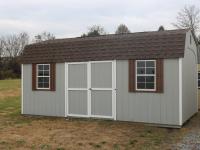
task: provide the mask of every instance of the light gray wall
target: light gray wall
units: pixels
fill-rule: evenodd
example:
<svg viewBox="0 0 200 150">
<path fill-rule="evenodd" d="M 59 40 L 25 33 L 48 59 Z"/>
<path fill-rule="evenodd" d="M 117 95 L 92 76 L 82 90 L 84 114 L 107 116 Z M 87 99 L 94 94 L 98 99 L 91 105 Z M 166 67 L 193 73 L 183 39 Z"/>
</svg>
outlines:
<svg viewBox="0 0 200 150">
<path fill-rule="evenodd" d="M 91 94 L 91 114 L 94 115 L 108 116 L 112 116 L 112 91 L 92 91 Z"/>
<path fill-rule="evenodd" d="M 178 59 L 164 59 L 164 93 L 143 93 L 145 92 L 139 93 L 136 92 L 131 94 L 128 90 L 129 85 L 128 84 L 128 60 L 123 60 L 117 61 L 117 120 L 141 122 L 152 123 L 171 125 L 179 125 L 179 83 L 178 85 L 179 79 L 179 66 Z"/>
<path fill-rule="evenodd" d="M 92 63 L 91 66 L 91 87 L 94 88 L 111 88 L 112 86 L 112 63 L 110 62 L 106 62 L 104 63 Z"/>
<path fill-rule="evenodd" d="M 198 103 L 197 96 L 197 61 L 197 49 L 192 35 L 190 31 L 186 34 L 186 36 L 185 53 L 184 57 L 182 61 L 182 92 L 182 115 L 182 121 L 183 123 L 187 120 L 194 114 L 198 111 L 198 106 L 197 101 Z M 192 39 L 192 43 L 190 45 L 190 35 Z"/>
<path fill-rule="evenodd" d="M 68 67 L 68 73 L 69 71 L 68 77 L 69 75 L 68 79 L 69 77 L 68 83 L 69 81 L 69 88 L 87 88 L 87 64 L 69 64 Z"/>
<path fill-rule="evenodd" d="M 70 114 L 83 115 L 87 115 L 88 111 L 87 113 L 87 90 L 82 90 L 84 91 L 70 91 L 68 92 L 69 96 L 68 98 L 69 106 L 69 112 Z"/>
<path fill-rule="evenodd" d="M 65 111 L 64 88 L 64 77 L 65 73 L 64 68 L 64 63 L 59 63 L 57 64 L 56 65 L 56 91 L 32 91 L 32 68 L 31 64 L 23 64 L 23 114 L 41 115 L 50 116 L 64 116 Z"/>
</svg>

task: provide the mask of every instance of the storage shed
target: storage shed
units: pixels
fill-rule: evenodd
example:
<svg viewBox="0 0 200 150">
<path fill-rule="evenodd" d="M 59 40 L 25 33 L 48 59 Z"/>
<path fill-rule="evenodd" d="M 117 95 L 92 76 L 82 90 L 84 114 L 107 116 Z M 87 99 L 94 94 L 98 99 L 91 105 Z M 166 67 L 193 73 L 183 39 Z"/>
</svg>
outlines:
<svg viewBox="0 0 200 150">
<path fill-rule="evenodd" d="M 179 127 L 198 111 L 197 90 L 197 47 L 194 40 L 193 35 L 190 30 L 168 30 L 164 31 L 158 31 L 108 35 L 95 37 L 73 38 L 51 40 L 26 46 L 22 58 L 22 114 L 40 115 L 49 116 L 103 118 L 115 120 L 126 121 L 141 122 L 155 124 L 162 126 Z"/>
</svg>

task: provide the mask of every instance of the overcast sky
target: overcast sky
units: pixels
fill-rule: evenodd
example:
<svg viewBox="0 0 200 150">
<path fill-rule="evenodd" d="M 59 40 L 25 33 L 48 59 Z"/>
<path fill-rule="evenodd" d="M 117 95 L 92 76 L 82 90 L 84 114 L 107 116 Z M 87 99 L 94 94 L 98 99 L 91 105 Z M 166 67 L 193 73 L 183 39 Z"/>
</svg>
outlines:
<svg viewBox="0 0 200 150">
<path fill-rule="evenodd" d="M 104 26 L 104 27 L 108 33 L 114 33 L 114 32 L 118 25 L 122 23 L 127 25 L 131 32 L 147 31 L 152 30 L 157 30 L 160 25 L 164 25 L 165 29 L 173 29 L 171 23 L 175 21 L 177 13 L 181 9 L 186 5 L 193 5 L 200 6 L 200 0 L 0 0 L 0 35 L 10 34 L 15 33 L 23 32 L 27 32 L 32 35 L 45 31 L 48 31 L 54 34 L 57 38 L 70 37 L 80 36 L 82 33 L 86 32 L 88 27 L 95 24 Z"/>
</svg>

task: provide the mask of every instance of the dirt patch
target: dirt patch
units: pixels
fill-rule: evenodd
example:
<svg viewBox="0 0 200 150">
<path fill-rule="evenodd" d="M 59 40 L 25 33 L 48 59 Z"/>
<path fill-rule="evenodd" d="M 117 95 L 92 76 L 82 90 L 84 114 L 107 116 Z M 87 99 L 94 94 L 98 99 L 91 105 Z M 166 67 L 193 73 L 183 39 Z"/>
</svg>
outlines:
<svg viewBox="0 0 200 150">
<path fill-rule="evenodd" d="M 0 100 L 5 98 L 8 97 L 13 97 L 21 95 L 20 94 L 20 88 L 16 88 L 18 89 L 12 90 L 0 91 Z"/>
<path fill-rule="evenodd" d="M 175 135 L 178 130 L 171 129 L 173 131 L 168 132 L 169 129 L 159 128 L 146 126 L 142 124 L 122 122 L 117 122 L 97 120 L 90 120 L 74 119 L 66 120 L 63 118 L 55 118 L 51 119 L 43 119 L 32 121 L 31 123 L 24 125 L 19 125 L 12 127 L 8 127 L 0 131 L 0 149 L 7 147 L 18 149 L 60 149 L 68 149 L 73 150 L 80 149 L 85 149 L 89 150 L 96 149 L 146 149 L 144 148 L 153 149 L 160 149 L 161 145 L 166 144 L 166 140 L 171 141 L 169 135 Z"/>
</svg>

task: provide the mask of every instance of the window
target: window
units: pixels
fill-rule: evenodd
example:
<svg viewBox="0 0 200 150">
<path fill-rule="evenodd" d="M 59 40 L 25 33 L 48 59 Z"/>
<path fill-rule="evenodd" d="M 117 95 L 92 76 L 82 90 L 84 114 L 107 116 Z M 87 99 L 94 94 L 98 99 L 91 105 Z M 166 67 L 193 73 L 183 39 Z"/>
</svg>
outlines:
<svg viewBox="0 0 200 150">
<path fill-rule="evenodd" d="M 37 77 L 36 81 L 37 89 L 50 89 L 50 64 L 37 64 Z"/>
<path fill-rule="evenodd" d="M 156 60 L 136 60 L 136 90 L 139 91 L 155 91 L 156 89 Z"/>
<path fill-rule="evenodd" d="M 198 87 L 200 90 L 200 72 L 198 72 Z"/>
</svg>

